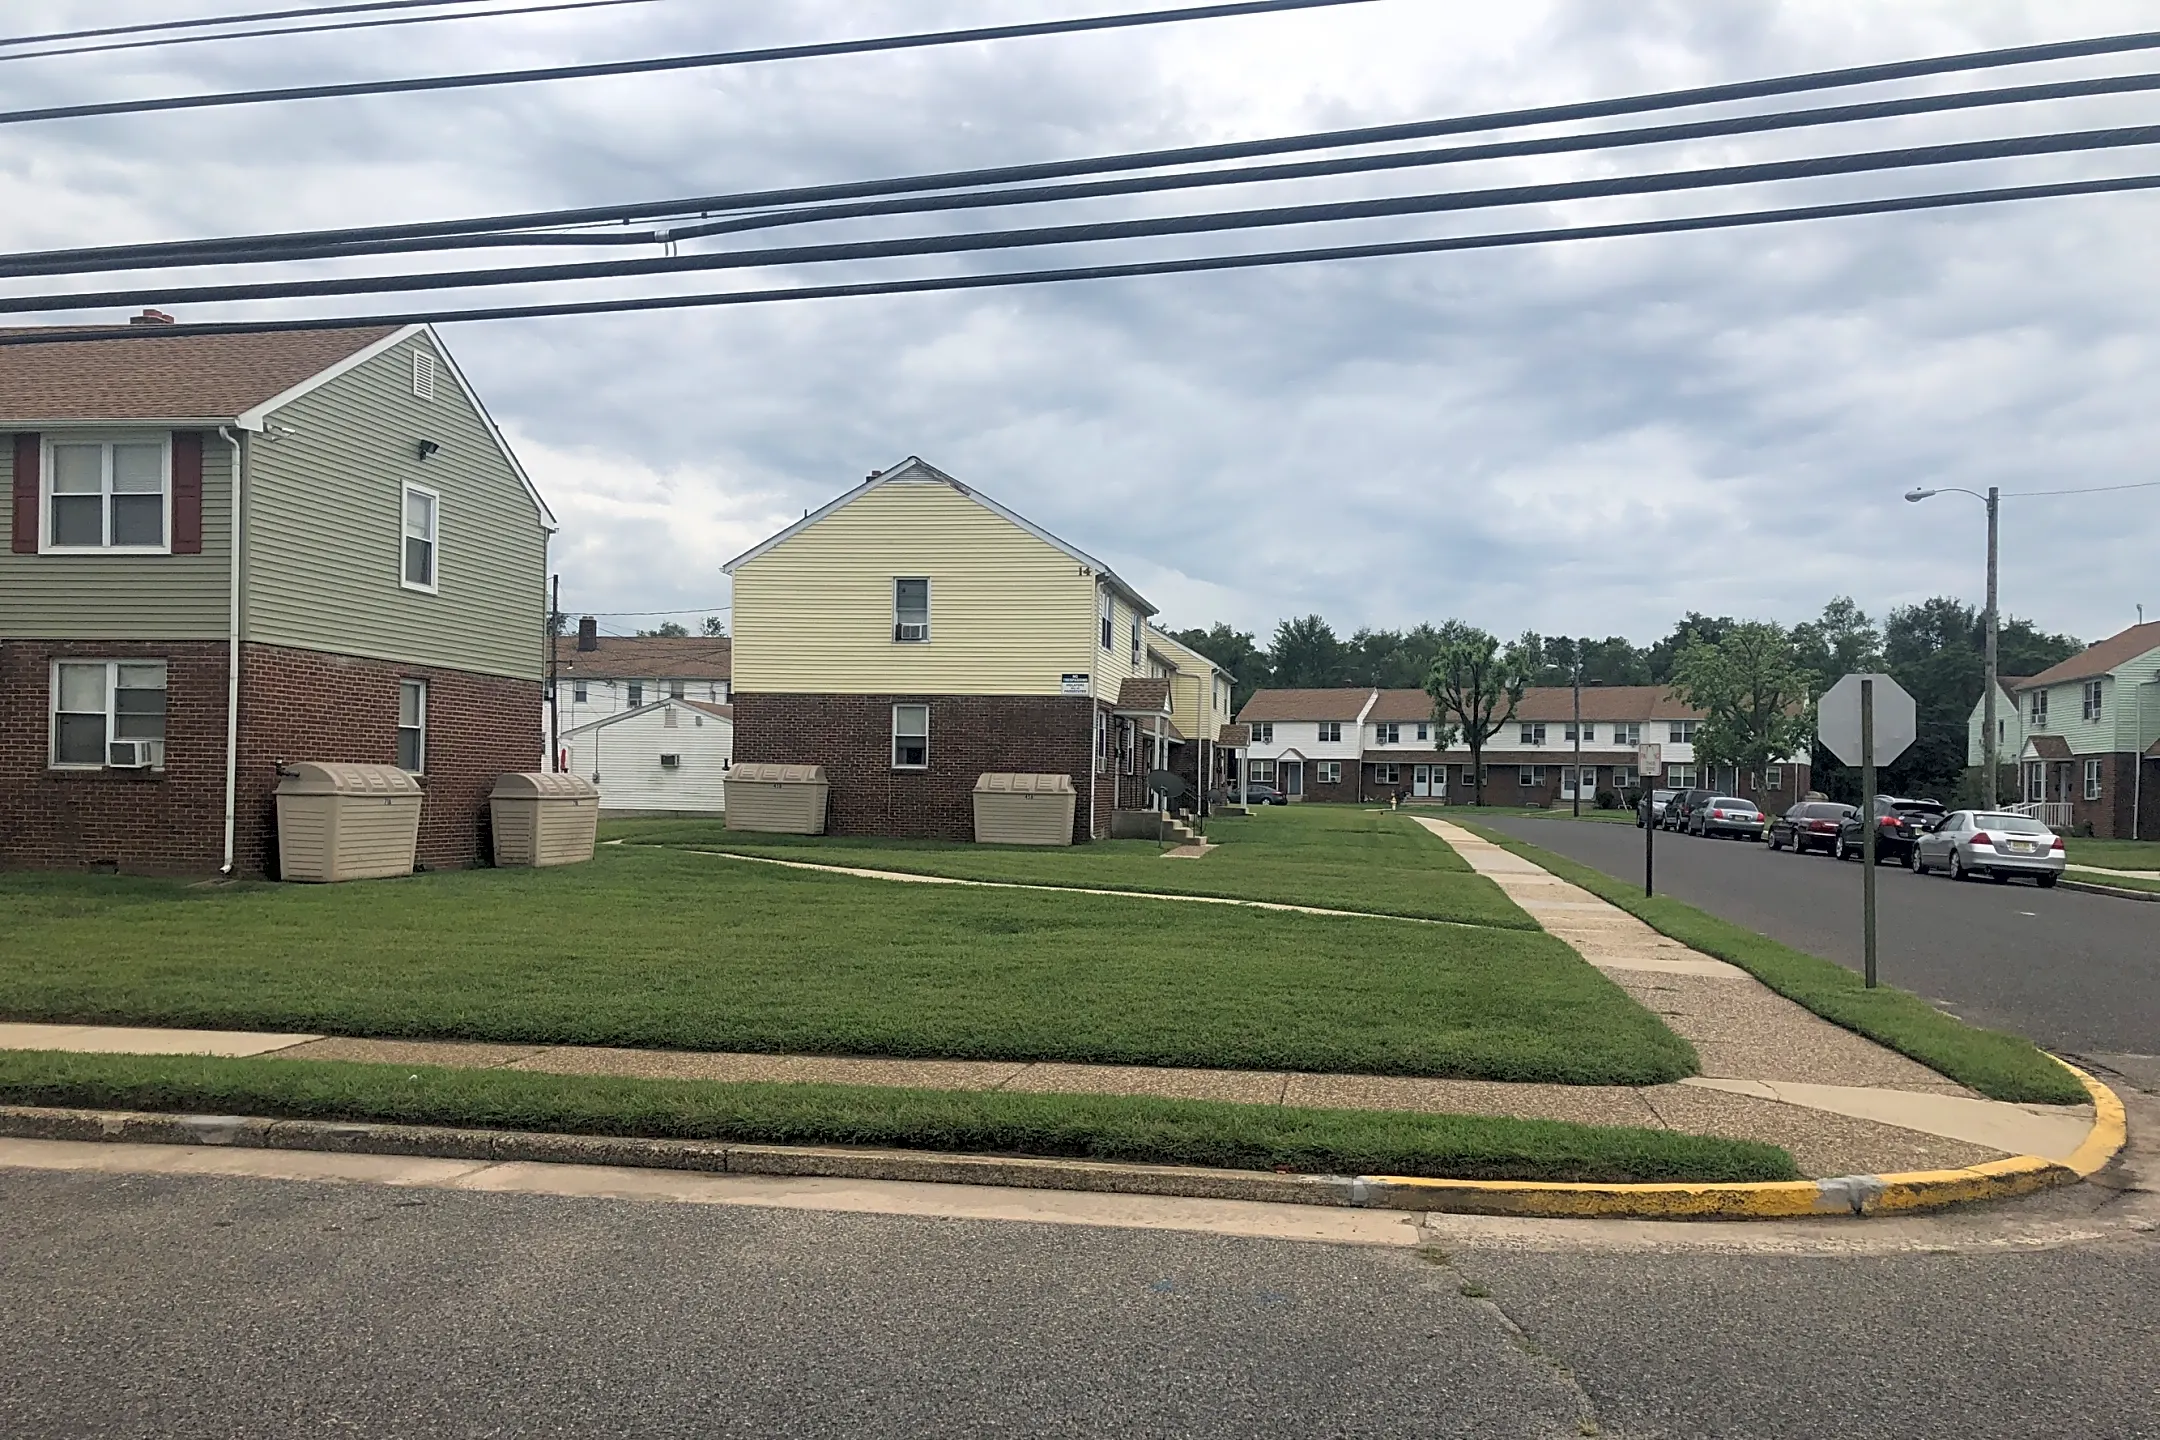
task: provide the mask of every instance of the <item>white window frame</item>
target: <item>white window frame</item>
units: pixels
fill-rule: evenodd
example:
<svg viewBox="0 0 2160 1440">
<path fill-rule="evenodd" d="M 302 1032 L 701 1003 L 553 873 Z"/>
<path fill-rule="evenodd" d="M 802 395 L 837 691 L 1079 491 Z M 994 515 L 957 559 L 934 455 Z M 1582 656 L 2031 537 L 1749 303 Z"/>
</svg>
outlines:
<svg viewBox="0 0 2160 1440">
<path fill-rule="evenodd" d="M 1522 722 L 1520 726 L 1520 744 L 1544 746 L 1547 742 L 1546 722 Z"/>
<path fill-rule="evenodd" d="M 1691 764 L 1677 764 L 1666 766 L 1666 788 L 1681 790 L 1697 788 L 1698 776 L 1698 766 Z"/>
<path fill-rule="evenodd" d="M 47 768 L 75 772 L 99 771 L 108 768 L 111 744 L 117 739 L 139 739 L 147 737 L 116 737 L 117 721 L 118 670 L 122 666 L 157 666 L 165 671 L 169 715 L 170 667 L 165 657 L 135 657 L 119 659 L 90 656 L 54 657 L 48 669 L 48 731 Z M 94 763 L 60 761 L 58 754 L 58 740 L 61 690 L 60 673 L 63 666 L 102 666 L 105 672 L 103 681 L 104 729 L 99 759 Z M 165 765 L 165 740 L 162 736 L 153 741 L 152 769 L 162 771 Z M 69 710 L 69 714 L 89 713 Z"/>
<path fill-rule="evenodd" d="M 1341 721 L 1321 721 L 1317 723 L 1318 731 L 1316 739 L 1320 743 L 1339 743 L 1341 739 Z"/>
<path fill-rule="evenodd" d="M 892 708 L 891 744 L 889 756 L 892 770 L 927 771 L 930 767 L 930 705 L 922 702 L 896 703 Z M 924 759 L 919 763 L 903 763 L 900 759 L 900 743 L 903 737 L 899 729 L 900 714 L 903 710 L 920 711 L 922 715 L 922 729 L 919 737 L 911 735 L 904 738 L 913 739 L 920 738 Z"/>
<path fill-rule="evenodd" d="M 1400 743 L 1400 728 L 1398 722 L 1376 722 L 1374 728 L 1376 745 L 1394 745 Z"/>
<path fill-rule="evenodd" d="M 1640 745 L 1641 722 L 1614 722 L 1613 734 L 1611 743 L 1615 745 Z"/>
<path fill-rule="evenodd" d="M 2029 727 L 2036 730 L 2048 730 L 2048 690 L 2040 689 L 2032 692 L 2029 710 Z"/>
<path fill-rule="evenodd" d="M 892 584 L 892 618 L 891 639 L 894 644 L 929 644 L 932 633 L 932 580 L 926 576 L 894 576 Z M 903 637 L 900 630 L 905 622 L 901 619 L 900 601 L 900 588 L 902 584 L 916 582 L 922 583 L 924 596 L 922 632 L 919 636 Z"/>
<path fill-rule="evenodd" d="M 172 444 L 170 431 L 113 431 L 49 432 L 40 439 L 40 480 L 39 551 L 41 555 L 166 555 L 172 554 L 173 526 Z M 113 521 L 113 445 L 147 445 L 157 443 L 162 453 L 163 543 L 153 546 L 100 544 L 96 545 L 63 545 L 54 542 L 56 514 L 54 488 L 56 477 L 55 446 L 100 444 L 101 448 L 101 534 L 109 542 Z"/>
<path fill-rule="evenodd" d="M 1274 722 L 1250 722 L 1250 739 L 1252 744 L 1274 744 Z"/>
<path fill-rule="evenodd" d="M 2102 798 L 2103 778 L 2103 762 L 2097 758 L 2089 758 L 2084 763 L 2084 780 L 2083 793 L 2085 801 L 2096 801 Z"/>
<path fill-rule="evenodd" d="M 1271 759 L 1262 759 L 1254 758 L 1247 761 L 1247 780 L 1249 784 L 1264 785 L 1273 785 L 1276 780 L 1276 762 Z"/>
<path fill-rule="evenodd" d="M 1108 728 L 1103 710 L 1097 709 L 1094 713 L 1094 736 L 1096 761 L 1098 768 L 1106 766 L 1109 760 Z"/>
<path fill-rule="evenodd" d="M 396 727 L 399 743 L 398 766 L 411 774 L 426 775 L 429 688 L 425 679 L 414 677 L 401 677 L 398 683 L 399 714 Z M 415 731 L 418 737 L 417 750 L 418 765 L 408 769 L 404 764 L 404 734 L 409 731 Z M 409 690 L 417 695 L 417 725 L 409 726 L 403 723 L 403 700 Z"/>
<path fill-rule="evenodd" d="M 1545 767 L 1541 765 L 1518 765 L 1517 788 L 1543 788 Z"/>
<path fill-rule="evenodd" d="M 401 488 L 398 510 L 398 532 L 397 555 L 401 589 L 433 595 L 439 593 L 442 553 L 440 492 L 430 487 L 413 482 L 405 482 Z M 409 535 L 407 513 L 410 496 L 416 493 L 425 496 L 430 506 L 430 533 L 427 537 L 430 558 L 429 577 L 426 583 L 415 582 L 410 577 L 406 542 L 417 537 Z"/>
<path fill-rule="evenodd" d="M 1699 722 L 1693 719 L 1668 721 L 1668 743 L 1679 744 L 1692 744 Z"/>
<path fill-rule="evenodd" d="M 1592 721 L 1581 722 L 1582 737 L 1581 744 L 1596 744 L 1596 722 Z M 1577 725 L 1572 721 L 1563 723 L 1563 743 L 1575 743 Z"/>
<path fill-rule="evenodd" d="M 1106 586 L 1098 590 L 1099 636 L 1100 648 L 1107 651 L 1114 649 L 1115 619 L 1115 606 L 1113 594 Z"/>
<path fill-rule="evenodd" d="M 434 355 L 425 348 L 415 347 L 411 353 L 411 387 L 414 398 L 432 402 L 436 397 L 436 386 L 437 364 Z"/>
<path fill-rule="evenodd" d="M 1399 783 L 1399 766 L 1394 763 L 1379 763 L 1374 766 L 1374 784 L 1391 786 Z"/>
<path fill-rule="evenodd" d="M 1136 667 L 1141 664 L 1143 653 L 1142 623 L 1139 613 L 1135 611 L 1130 618 L 1129 629 L 1130 662 Z"/>
<path fill-rule="evenodd" d="M 1415 738 L 1421 742 L 1429 740 L 1430 722 L 1417 722 L 1415 730 Z"/>
<path fill-rule="evenodd" d="M 1341 783 L 1342 761 L 1321 761 L 1317 763 L 1316 783 L 1334 785 Z"/>
<path fill-rule="evenodd" d="M 573 705 L 590 703 L 589 696 L 588 682 L 580 680 L 572 683 L 572 701 Z"/>
<path fill-rule="evenodd" d="M 2082 695 L 2082 718 L 2089 723 L 2103 719 L 2103 680 L 2096 679 L 2085 682 Z"/>
<path fill-rule="evenodd" d="M 1784 788 L 1783 765 L 1770 765 L 1763 771 L 1763 784 L 1767 792 L 1780 792 Z"/>
</svg>

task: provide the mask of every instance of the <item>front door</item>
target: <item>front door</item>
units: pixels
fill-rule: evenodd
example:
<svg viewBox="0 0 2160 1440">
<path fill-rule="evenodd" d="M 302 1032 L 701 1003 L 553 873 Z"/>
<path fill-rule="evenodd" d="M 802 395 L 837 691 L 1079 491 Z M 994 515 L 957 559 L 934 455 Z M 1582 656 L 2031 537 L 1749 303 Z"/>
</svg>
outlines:
<svg viewBox="0 0 2160 1440">
<path fill-rule="evenodd" d="M 1412 796 L 1429 798 L 1431 794 L 1431 774 L 1433 767 L 1428 765 L 1415 765 L 1413 769 Z"/>
<path fill-rule="evenodd" d="M 1303 766 L 1301 761 L 1283 761 L 1280 768 L 1282 794 L 1289 799 L 1298 799 L 1302 797 L 1303 785 Z"/>
</svg>

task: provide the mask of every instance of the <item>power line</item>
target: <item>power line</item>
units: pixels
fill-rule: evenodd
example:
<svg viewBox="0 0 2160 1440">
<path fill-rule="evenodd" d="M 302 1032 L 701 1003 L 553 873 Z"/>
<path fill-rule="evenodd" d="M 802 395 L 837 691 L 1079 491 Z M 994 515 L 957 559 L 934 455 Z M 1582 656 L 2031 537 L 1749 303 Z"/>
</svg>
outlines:
<svg viewBox="0 0 2160 1440">
<path fill-rule="evenodd" d="M 365 0 L 365 3 L 350 3 L 247 14 L 206 17 L 0 38 L 0 47 L 172 30 L 209 27 L 347 13 L 424 8 L 441 8 L 469 0 Z"/>
<path fill-rule="evenodd" d="M 904 50 L 959 44 L 1099 31 L 1373 3 L 1369 0 L 1233 0 L 1229 3 L 1163 10 L 692 55 L 554 67 L 89 103 L 0 112 L 0 125 L 33 121 L 190 110 L 304 100 L 527 84 L 546 81 L 642 74 Z"/>
<path fill-rule="evenodd" d="M 2023 498 L 2104 493 L 2151 488 L 2160 488 L 2160 480 L 2108 486 L 2036 491 L 2009 491 L 2001 492 L 2007 497 Z"/>
<path fill-rule="evenodd" d="M 760 304 L 795 300 L 870 297 L 1261 268 L 1332 261 L 1525 246 L 1563 241 L 1681 233 L 1972 206 L 2013 201 L 2160 190 L 2160 174 L 2143 175 L 1899 197 L 1757 211 L 1344 246 L 1053 269 L 661 297 L 640 297 L 354 316 L 87 329 L 54 328 L 0 333 L 0 346 L 179 338 L 203 335 L 269 333 L 653 311 Z"/>
<path fill-rule="evenodd" d="M 259 30 L 111 42 L 50 50 L 0 53 L 0 62 L 81 55 L 255 38 L 267 38 L 403 26 L 462 20 L 501 18 L 561 11 L 574 11 L 634 4 L 651 4 L 658 0 L 554 0 L 550 3 L 534 4 L 510 9 L 462 12 L 453 14 L 418 15 L 314 25 L 288 26 Z"/>
<path fill-rule="evenodd" d="M 316 247 L 225 250 L 172 264 L 243 264 L 480 247 L 639 245 L 847 218 L 1030 204 L 1194 188 L 1314 178 L 1504 158 L 1604 150 L 2043 101 L 2160 90 L 2160 74 L 2147 73 L 1922 96 L 1589 133 L 1216 170 L 901 197 L 774 210 L 655 231 L 484 234 L 357 242 Z M 0 261 L 0 277 L 92 270 L 151 268 L 103 254 L 90 266 L 59 259 Z"/>
<path fill-rule="evenodd" d="M 708 254 L 460 271 L 15 296 L 0 300 L 0 312 L 44 312 L 146 304 L 180 304 L 383 293 L 642 276 L 986 251 L 1432 214 L 1825 177 L 1997 159 L 2160 144 L 2160 124 L 1957 143 L 1679 171 L 1439 193 L 987 232 L 789 246 Z"/>
</svg>

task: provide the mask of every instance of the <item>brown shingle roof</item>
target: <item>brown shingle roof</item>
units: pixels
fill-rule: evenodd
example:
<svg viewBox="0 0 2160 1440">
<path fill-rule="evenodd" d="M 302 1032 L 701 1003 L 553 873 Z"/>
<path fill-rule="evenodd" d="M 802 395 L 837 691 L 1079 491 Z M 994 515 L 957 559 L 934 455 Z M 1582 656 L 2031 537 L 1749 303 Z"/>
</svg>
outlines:
<svg viewBox="0 0 2160 1440">
<path fill-rule="evenodd" d="M 678 702 L 703 712 L 733 722 L 733 709 L 731 704 L 689 700 Z"/>
<path fill-rule="evenodd" d="M 1246 747 L 1251 743 L 1249 726 L 1242 724 L 1223 724 L 1219 729 L 1217 739 L 1219 745 L 1236 748 Z"/>
<path fill-rule="evenodd" d="M 1239 715 L 1239 720 L 1355 720 L 1372 691 L 1361 686 L 1340 689 L 1266 690 L 1256 692 Z M 1678 700 L 1665 686 L 1586 686 L 1582 692 L 1582 717 L 1585 722 L 1637 721 L 1702 718 L 1705 713 Z M 1432 718 L 1432 700 L 1423 689 L 1382 689 L 1367 719 L 1371 722 L 1414 722 Z M 1573 718 L 1573 693 L 1570 687 L 1531 687 L 1516 707 L 1516 720 L 1565 721 Z"/>
<path fill-rule="evenodd" d="M 1585 686 L 1581 693 L 1581 714 L 1584 722 L 1637 721 L 1705 718 L 1705 712 L 1682 701 L 1665 686 Z M 1571 721 L 1574 716 L 1572 687 L 1536 687 L 1527 689 L 1515 715 L 1518 720 Z"/>
<path fill-rule="evenodd" d="M 1119 711 L 1166 712 L 1170 709 L 1169 686 L 1167 679 L 1158 677 L 1132 677 L 1122 680 L 1115 708 Z"/>
<path fill-rule="evenodd" d="M 361 329 L 309 330 L 258 334 L 155 337 L 0 347 L 0 422 L 234 418 L 395 332 L 394 326 Z M 15 327 L 0 334 L 19 334 L 32 327 Z"/>
<path fill-rule="evenodd" d="M 726 680 L 731 678 L 732 641 L 724 637 L 599 637 L 597 650 L 579 652 L 575 634 L 556 639 L 557 668 L 561 675 L 600 679 L 668 679 L 672 678 Z"/>
<path fill-rule="evenodd" d="M 1373 692 L 1368 686 L 1340 689 L 1268 689 L 1256 691 L 1236 716 L 1239 722 L 1326 720 L 1355 721 Z"/>
<path fill-rule="evenodd" d="M 2072 756 L 2067 739 L 2059 734 L 2036 734 L 2028 737 L 2028 744 L 2042 759 L 2058 761 L 2069 760 Z"/>
<path fill-rule="evenodd" d="M 2097 643 L 2035 676 L 2016 684 L 2020 690 L 2098 677 L 2154 649 L 2160 649 L 2160 620 L 2131 627 Z"/>
</svg>

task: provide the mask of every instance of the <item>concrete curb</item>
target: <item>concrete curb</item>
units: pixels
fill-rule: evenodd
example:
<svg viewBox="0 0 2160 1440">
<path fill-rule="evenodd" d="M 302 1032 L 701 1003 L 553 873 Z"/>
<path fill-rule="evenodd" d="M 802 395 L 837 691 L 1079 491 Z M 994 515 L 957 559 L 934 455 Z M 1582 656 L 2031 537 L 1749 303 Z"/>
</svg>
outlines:
<svg viewBox="0 0 2160 1440">
<path fill-rule="evenodd" d="M 2141 890 L 2070 878 L 2066 876 L 2057 882 L 2057 888 L 2146 902 L 2160 902 L 2160 891 Z"/>
<path fill-rule="evenodd" d="M 2025 1155 L 1967 1169 L 1843 1177 L 1814 1181 L 1710 1184 L 1591 1184 L 1292 1174 L 1039 1158 L 534 1133 L 443 1127 L 0 1106 L 0 1136 L 33 1139 L 319 1151 L 460 1159 L 486 1163 L 586 1164 L 739 1174 L 980 1185 L 1292 1204 L 1557 1218 L 1766 1219 L 1924 1211 L 1976 1201 L 2007 1198 L 2082 1179 L 2109 1163 L 2127 1140 L 2124 1108 L 2110 1089 L 2077 1068 L 2070 1067 L 2093 1098 L 2096 1120 L 2086 1140 L 2066 1163 Z"/>
</svg>

